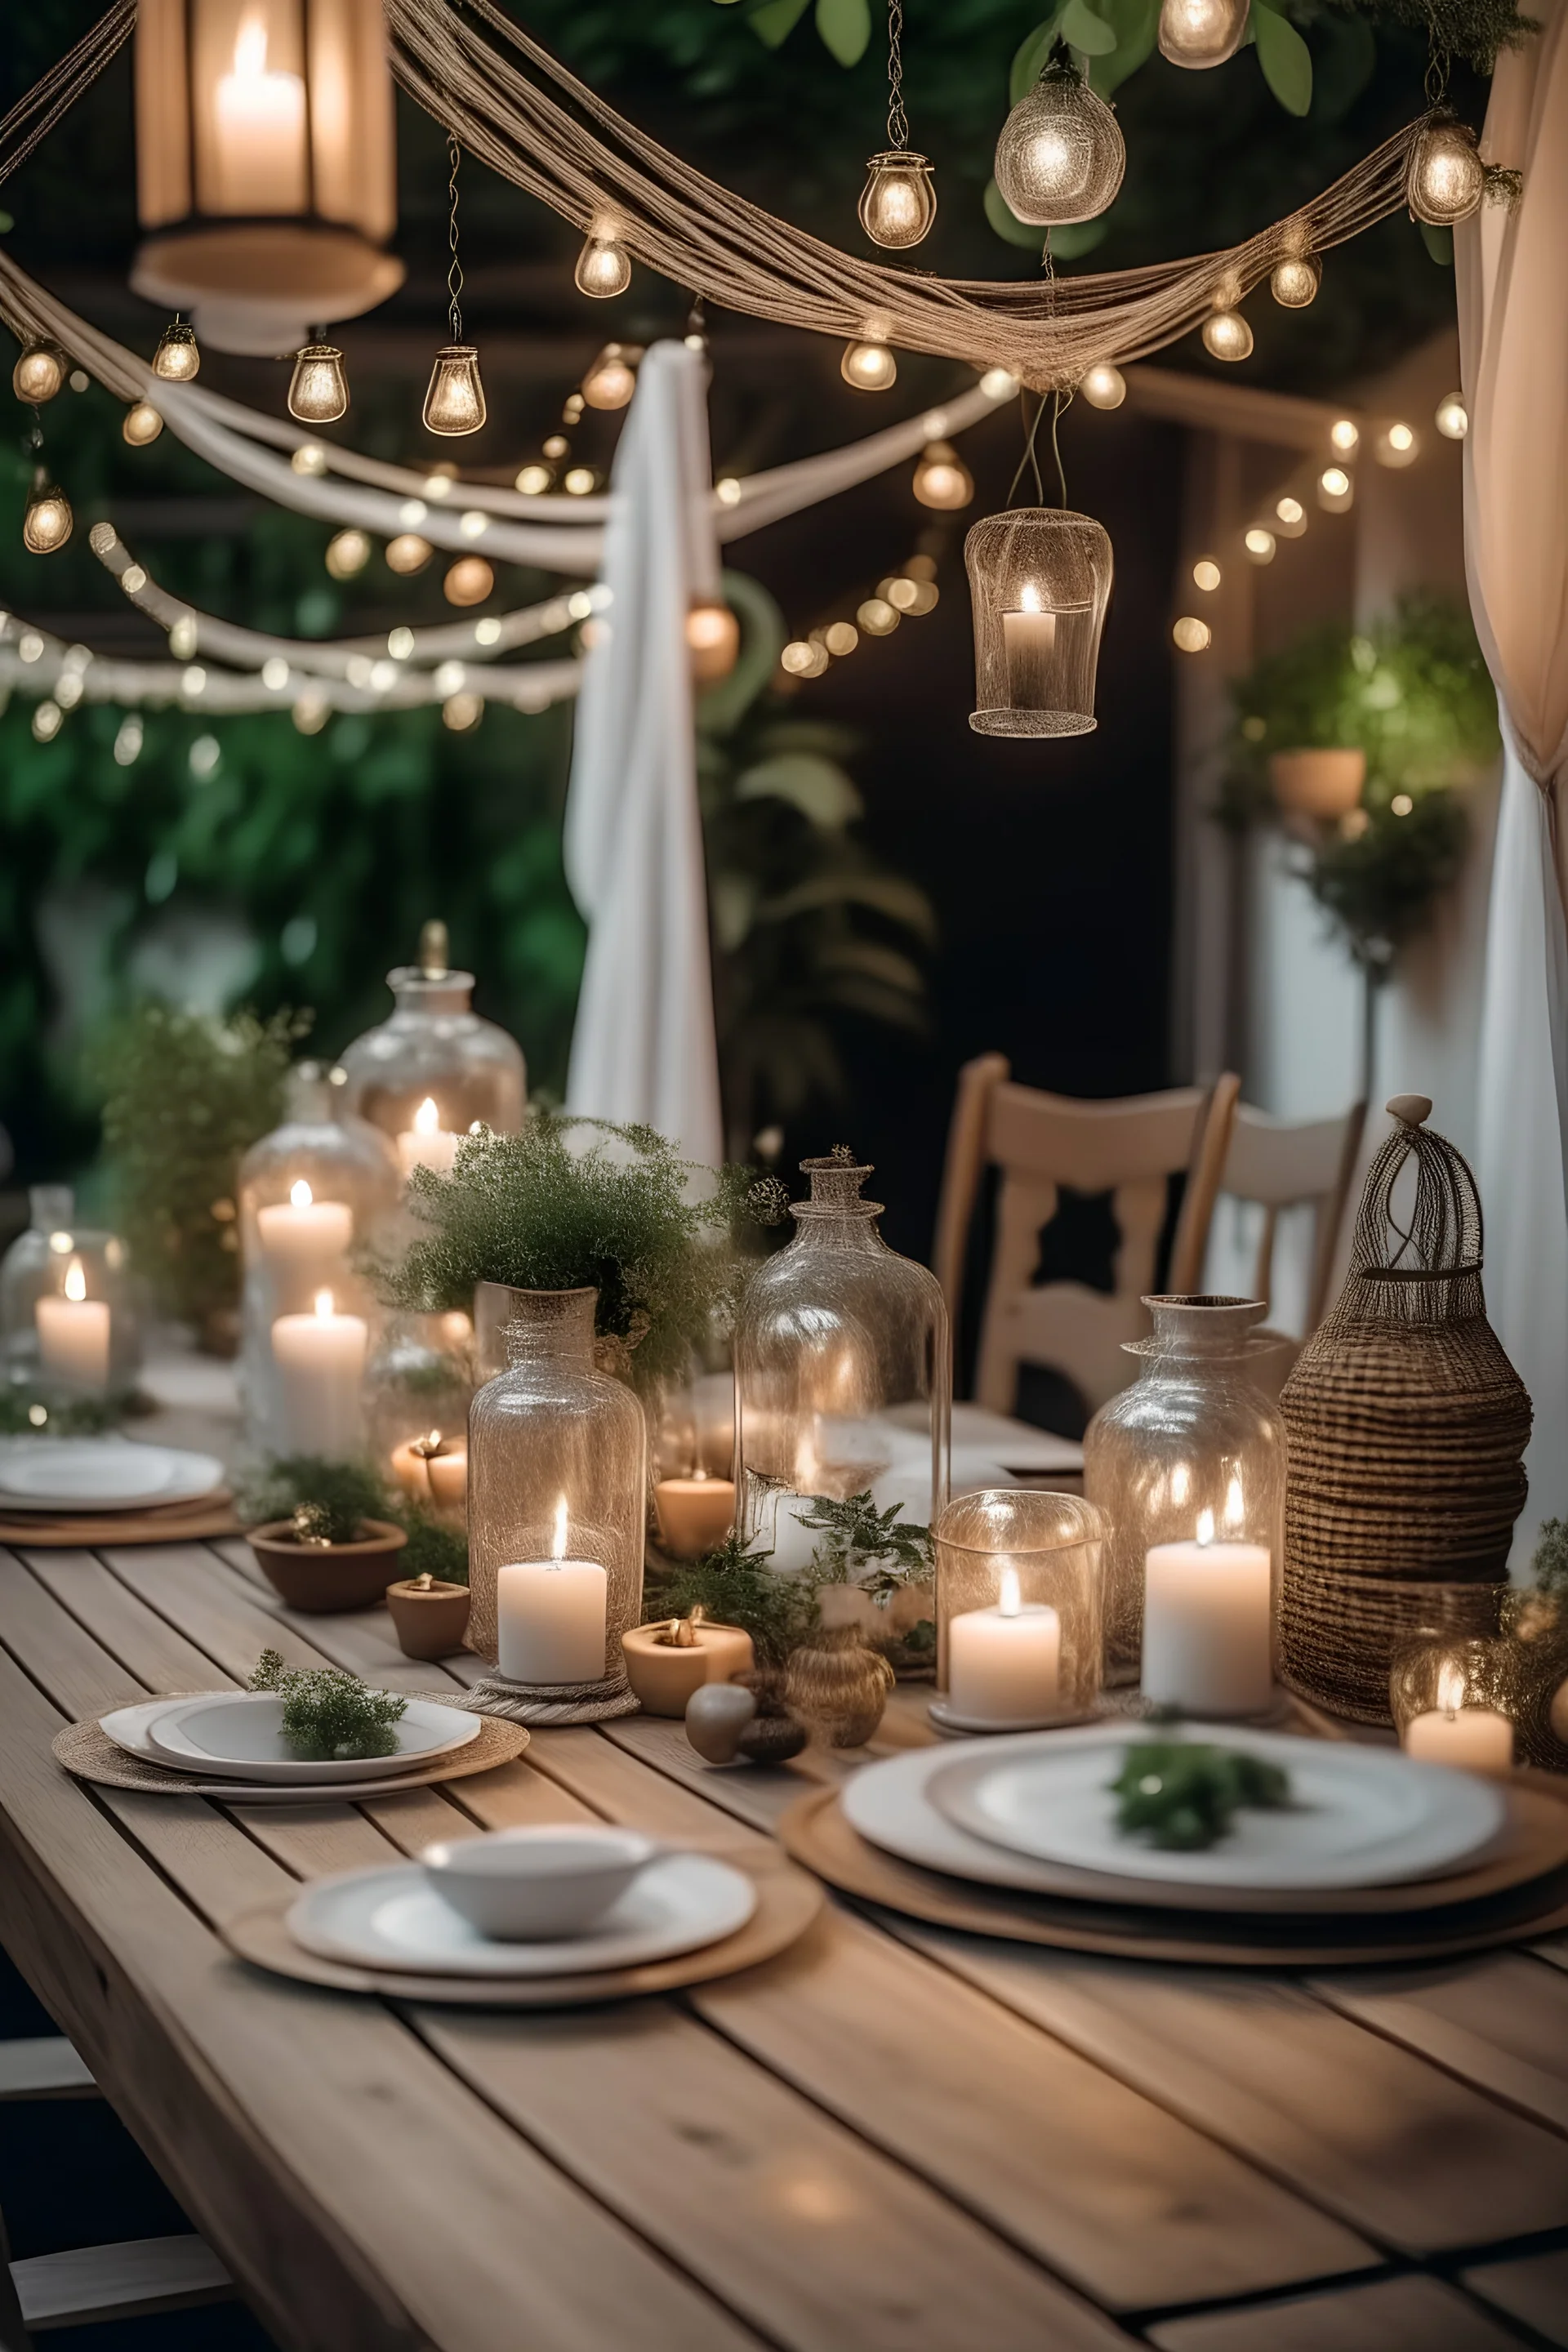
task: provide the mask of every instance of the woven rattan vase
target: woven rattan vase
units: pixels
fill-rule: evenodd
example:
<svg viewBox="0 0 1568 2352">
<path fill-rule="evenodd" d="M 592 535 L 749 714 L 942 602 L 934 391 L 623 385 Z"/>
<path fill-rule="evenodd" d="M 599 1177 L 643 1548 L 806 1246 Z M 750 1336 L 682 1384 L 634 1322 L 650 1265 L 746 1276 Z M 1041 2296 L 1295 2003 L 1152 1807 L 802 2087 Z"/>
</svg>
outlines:
<svg viewBox="0 0 1568 2352">
<path fill-rule="evenodd" d="M 1369 1723 L 1389 1723 L 1388 1675 L 1394 1653 L 1420 1631 L 1483 1635 L 1496 1631 L 1512 1530 L 1527 1492 L 1521 1459 L 1531 1431 L 1531 1401 L 1486 1318 L 1481 1283 L 1482 1215 L 1473 1175 L 1458 1150 L 1422 1125 L 1432 1106 L 1422 1097 L 1397 1097 L 1387 1106 L 1397 1124 L 1371 1162 L 1360 1207 L 1348 1279 L 1338 1302 L 1305 1347 L 1280 1398 L 1289 1442 L 1279 1664 L 1290 1687 L 1332 1712 Z"/>
</svg>

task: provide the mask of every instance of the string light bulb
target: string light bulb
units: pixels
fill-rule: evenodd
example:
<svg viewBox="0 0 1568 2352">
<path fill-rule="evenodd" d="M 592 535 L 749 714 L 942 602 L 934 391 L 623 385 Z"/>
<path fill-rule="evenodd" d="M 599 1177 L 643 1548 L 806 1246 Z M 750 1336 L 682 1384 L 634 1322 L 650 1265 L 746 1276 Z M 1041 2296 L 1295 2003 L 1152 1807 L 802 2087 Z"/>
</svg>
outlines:
<svg viewBox="0 0 1568 2352">
<path fill-rule="evenodd" d="M 1173 64 L 1189 69 L 1205 69 L 1221 65 L 1236 54 L 1245 37 L 1249 14 L 1249 0 L 1163 0 L 1158 24 L 1158 45 L 1162 54 Z"/>
<path fill-rule="evenodd" d="M 158 438 L 163 429 L 162 416 L 152 404 L 140 401 L 132 404 L 126 411 L 121 426 L 122 438 L 130 446 L 138 447 L 149 446 Z"/>
<path fill-rule="evenodd" d="M 1407 205 L 1414 219 L 1432 226 L 1452 226 L 1468 217 L 1480 205 L 1487 177 L 1474 131 L 1452 116 L 1441 113 L 1433 115 L 1419 132 L 1411 153 L 1406 183 Z"/>
<path fill-rule="evenodd" d="M 326 567 L 331 576 L 340 581 L 353 578 L 364 569 L 373 549 L 369 535 L 355 527 L 338 531 L 329 542 L 325 555 Z"/>
<path fill-rule="evenodd" d="M 442 718 L 445 725 L 453 731 L 469 731 L 478 726 L 483 715 L 484 704 L 482 697 L 471 691 L 460 691 L 448 696 L 442 704 Z"/>
<path fill-rule="evenodd" d="M 31 553 L 42 555 L 55 552 L 67 543 L 72 533 L 74 520 L 70 504 L 64 492 L 49 479 L 47 468 L 40 464 L 36 467 L 25 509 L 22 536 L 25 548 Z"/>
<path fill-rule="evenodd" d="M 1276 541 L 1274 533 L 1262 525 L 1253 525 L 1245 531 L 1243 542 L 1245 551 L 1251 562 L 1260 566 L 1266 565 L 1273 561 L 1276 551 Z"/>
<path fill-rule="evenodd" d="M 1063 41 L 1058 39 L 1037 85 L 1010 110 L 998 139 L 994 165 L 997 191 L 1015 217 L 1028 226 L 1063 226 L 1095 218 L 1110 205 L 1120 189 L 1125 168 L 1125 144 L 1111 109 L 1089 89 Z"/>
<path fill-rule="evenodd" d="M 1113 363 L 1107 361 L 1094 363 L 1082 378 L 1079 389 L 1086 401 L 1098 410 L 1110 411 L 1120 407 L 1125 400 L 1127 386 L 1123 373 Z"/>
<path fill-rule="evenodd" d="M 152 361 L 153 372 L 168 382 L 193 382 L 199 373 L 201 357 L 194 329 L 177 316 L 163 331 Z"/>
<path fill-rule="evenodd" d="M 851 342 L 846 348 L 840 362 L 841 377 L 854 388 L 873 392 L 889 389 L 897 379 L 897 361 L 892 350 L 880 340 L 868 339 Z"/>
<path fill-rule="evenodd" d="M 805 678 L 819 677 L 829 667 L 829 656 L 825 646 L 807 640 L 793 640 L 785 645 L 780 655 L 780 666 L 789 676 Z"/>
<path fill-rule="evenodd" d="M 495 582 L 492 567 L 484 558 L 475 555 L 466 555 L 454 562 L 444 575 L 443 589 L 447 601 L 458 607 L 468 607 L 484 602 L 493 592 Z"/>
<path fill-rule="evenodd" d="M 1301 500 L 1291 493 L 1286 493 L 1277 501 L 1274 511 L 1276 525 L 1279 534 L 1289 538 L 1296 538 L 1303 535 L 1307 528 L 1306 509 Z"/>
<path fill-rule="evenodd" d="M 550 489 L 553 478 L 551 470 L 547 466 L 533 463 L 523 465 L 514 478 L 514 487 L 520 493 L 529 496 L 542 495 Z"/>
<path fill-rule="evenodd" d="M 1347 456 L 1354 452 L 1359 445 L 1361 436 L 1358 425 L 1350 418 L 1341 417 L 1330 426 L 1329 438 L 1332 448 L 1342 456 Z"/>
<path fill-rule="evenodd" d="M 1178 618 L 1173 625 L 1173 640 L 1179 650 L 1188 654 L 1195 654 L 1206 650 L 1212 643 L 1212 631 L 1208 625 L 1195 616 L 1184 615 Z"/>
<path fill-rule="evenodd" d="M 906 250 L 922 242 L 936 217 L 937 201 L 931 163 L 925 156 L 905 149 L 885 151 L 868 159 L 868 178 L 857 209 L 860 224 L 869 240 L 887 250 Z"/>
<path fill-rule="evenodd" d="M 454 341 L 441 348 L 436 355 L 422 412 L 426 429 L 443 436 L 455 437 L 477 432 L 484 425 L 488 414 L 476 347 Z"/>
<path fill-rule="evenodd" d="M 1275 265 L 1270 277 L 1270 290 L 1276 302 L 1288 309 L 1300 310 L 1310 306 L 1320 290 L 1322 275 L 1322 263 L 1315 253 L 1287 254 Z"/>
<path fill-rule="evenodd" d="M 1468 434 L 1469 421 L 1468 408 L 1462 394 L 1457 392 L 1446 395 L 1436 409 L 1434 421 L 1439 433 L 1448 439 L 1461 442 Z"/>
<path fill-rule="evenodd" d="M 1418 436 L 1407 423 L 1395 419 L 1378 434 L 1373 445 L 1373 454 L 1379 464 L 1393 469 L 1402 469 L 1414 462 L 1419 453 Z"/>
<path fill-rule="evenodd" d="M 735 667 L 740 648 L 740 631 L 737 617 L 728 605 L 715 598 L 694 601 L 686 617 L 685 633 L 694 682 L 702 685 L 712 683 L 729 676 Z"/>
<path fill-rule="evenodd" d="M 1353 481 L 1349 472 L 1340 466 L 1330 466 L 1320 474 L 1317 484 L 1317 499 L 1321 508 L 1329 512 L 1339 513 L 1348 511 L 1353 503 Z"/>
<path fill-rule="evenodd" d="M 433 550 L 430 543 L 416 533 L 410 531 L 397 534 L 388 542 L 384 551 L 384 559 L 389 569 L 400 576 L 411 576 L 422 571 L 431 559 Z"/>
<path fill-rule="evenodd" d="M 1202 327 L 1202 339 L 1210 354 L 1218 360 L 1234 362 L 1246 360 L 1255 348 L 1252 331 L 1242 313 L 1219 299 Z"/>
<path fill-rule="evenodd" d="M 64 354 L 53 345 L 39 342 L 24 349 L 15 363 L 12 373 L 13 390 L 18 400 L 37 406 L 53 399 L 62 389 L 67 378 L 67 363 Z"/>
<path fill-rule="evenodd" d="M 341 349 L 323 341 L 313 341 L 297 352 L 287 399 L 289 413 L 299 421 L 310 424 L 326 424 L 342 417 L 349 405 L 348 385 Z"/>
<path fill-rule="evenodd" d="M 574 271 L 574 283 L 581 293 L 595 299 L 611 299 L 624 292 L 631 282 L 631 262 L 624 247 L 614 235 L 590 235 L 583 247 Z"/>
<path fill-rule="evenodd" d="M 958 511 L 968 506 L 975 492 L 972 475 L 951 444 L 938 440 L 927 445 L 916 465 L 912 485 L 914 496 L 922 505 L 939 511 Z"/>
<path fill-rule="evenodd" d="M 1214 593 L 1221 585 L 1222 574 L 1220 566 L 1211 559 L 1204 558 L 1199 560 L 1193 565 L 1192 575 L 1194 583 L 1204 593 Z"/>
<path fill-rule="evenodd" d="M 602 411 L 617 411 L 629 404 L 636 391 L 637 379 L 635 368 L 621 343 L 614 342 L 605 345 L 583 380 L 581 388 L 583 399 L 588 406 Z"/>
</svg>

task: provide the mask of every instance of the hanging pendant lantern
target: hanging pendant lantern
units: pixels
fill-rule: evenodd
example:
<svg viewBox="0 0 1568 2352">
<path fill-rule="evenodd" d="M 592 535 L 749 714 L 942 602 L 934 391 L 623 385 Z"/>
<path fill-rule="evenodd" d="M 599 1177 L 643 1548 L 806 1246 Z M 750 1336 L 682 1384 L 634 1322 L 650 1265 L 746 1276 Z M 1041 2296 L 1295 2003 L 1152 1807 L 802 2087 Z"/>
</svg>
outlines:
<svg viewBox="0 0 1568 2352">
<path fill-rule="evenodd" d="M 345 414 L 350 402 L 342 351 L 324 341 L 308 343 L 297 352 L 288 396 L 289 413 L 300 422 L 318 425 L 336 421 Z"/>
<path fill-rule="evenodd" d="M 193 382 L 200 372 L 201 355 L 194 328 L 176 315 L 161 336 L 151 363 L 153 373 L 166 382 Z"/>
<path fill-rule="evenodd" d="M 12 373 L 13 389 L 18 400 L 36 406 L 47 403 L 58 394 L 66 381 L 68 364 L 63 353 L 55 346 L 41 342 L 30 345 L 21 352 L 15 364 Z"/>
<path fill-rule="evenodd" d="M 974 487 L 972 474 L 951 444 L 940 441 L 928 444 L 916 466 L 912 486 L 915 496 L 921 504 L 937 511 L 958 511 L 968 506 L 973 498 Z"/>
<path fill-rule="evenodd" d="M 25 509 L 22 536 L 25 548 L 31 553 L 42 555 L 57 551 L 70 540 L 74 520 L 71 506 L 64 492 L 50 481 L 47 468 L 41 464 L 36 467 Z"/>
<path fill-rule="evenodd" d="M 1237 53 L 1246 37 L 1251 0 L 1163 0 L 1158 29 L 1158 44 L 1161 53 L 1171 62 L 1186 69 L 1203 69 L 1221 65 Z"/>
<path fill-rule="evenodd" d="M 1411 155 L 1406 187 L 1408 208 L 1414 219 L 1432 226 L 1452 226 L 1468 217 L 1479 206 L 1486 186 L 1486 168 L 1479 158 L 1477 136 L 1469 127 L 1447 113 L 1433 114 L 1416 138 Z"/>
<path fill-rule="evenodd" d="M 937 201 L 931 163 L 921 154 L 905 150 L 883 152 L 868 159 L 868 178 L 858 208 L 859 221 L 868 236 L 884 249 L 903 250 L 918 245 L 927 235 L 936 217 Z"/>
<path fill-rule="evenodd" d="M 404 280 L 403 264 L 383 249 L 395 225 L 395 164 L 393 101 L 381 0 L 138 0 L 135 63 L 139 216 L 147 239 L 137 255 L 131 284 L 144 298 L 195 311 L 204 338 L 216 349 L 268 357 L 306 342 L 309 320 L 354 317 L 384 301 Z"/>
<path fill-rule="evenodd" d="M 1270 290 L 1276 302 L 1288 309 L 1305 309 L 1315 299 L 1321 284 L 1322 266 L 1320 257 L 1310 252 L 1286 255 L 1275 265 L 1270 277 Z"/>
<path fill-rule="evenodd" d="M 1059 38 L 1037 84 L 1007 115 L 995 149 L 994 175 L 998 192 L 1016 218 L 1026 224 L 1044 226 L 1070 225 L 1096 217 L 1110 205 L 1121 187 L 1125 167 L 1125 145 L 1112 110 L 1090 89 Z"/>
<path fill-rule="evenodd" d="M 1094 691 L 1100 641 L 1114 572 L 1110 537 L 1096 520 L 1070 510 L 1013 509 L 978 521 L 968 533 L 964 551 L 973 608 L 977 705 L 969 722 L 977 733 L 1010 736 L 1069 736 L 1095 729 Z"/>
<path fill-rule="evenodd" d="M 630 259 L 619 241 L 611 234 L 590 235 L 584 244 L 574 270 L 574 282 L 581 292 L 595 299 L 610 299 L 625 291 L 631 281 Z"/>
<path fill-rule="evenodd" d="M 478 352 L 474 346 L 454 343 L 442 348 L 436 356 L 423 409 L 423 421 L 429 431 L 451 438 L 479 431 L 485 423 L 488 412 L 479 371 Z"/>
</svg>

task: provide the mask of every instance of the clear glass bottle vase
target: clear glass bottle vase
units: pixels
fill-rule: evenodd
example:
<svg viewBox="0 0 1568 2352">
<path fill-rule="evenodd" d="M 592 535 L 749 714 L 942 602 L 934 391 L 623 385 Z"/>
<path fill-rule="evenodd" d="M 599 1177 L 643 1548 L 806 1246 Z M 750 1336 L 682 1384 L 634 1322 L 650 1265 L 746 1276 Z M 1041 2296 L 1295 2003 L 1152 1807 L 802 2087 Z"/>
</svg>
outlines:
<svg viewBox="0 0 1568 2352">
<path fill-rule="evenodd" d="M 1268 1547 L 1276 1621 L 1284 1531 L 1285 1438 L 1278 1410 L 1253 1377 L 1254 1360 L 1272 1348 L 1251 1335 L 1268 1310 L 1264 1304 L 1226 1296 L 1146 1297 L 1152 1329 L 1149 1339 L 1124 1344 L 1141 1361 L 1136 1380 L 1104 1403 L 1090 1423 L 1084 1440 L 1085 1496 L 1103 1512 L 1110 1525 L 1105 1551 L 1106 1682 L 1136 1681 L 1142 1662 L 1146 1556 L 1153 1545 L 1218 1541 Z"/>
<path fill-rule="evenodd" d="M 595 1289 L 511 1291 L 504 1334 L 508 1368 L 478 1390 L 469 1407 L 468 1496 L 471 1607 L 467 1643 L 507 1680 L 531 1689 L 619 1684 L 623 1677 L 621 1636 L 640 1620 L 647 1488 L 647 1437 L 643 1408 L 626 1384 L 596 1369 L 595 1360 Z"/>
<path fill-rule="evenodd" d="M 348 1108 L 391 1137 L 405 1176 L 420 1165 L 447 1174 L 459 1139 L 478 1124 L 499 1133 L 517 1133 L 523 1122 L 526 1076 L 522 1051 L 510 1034 L 471 1010 L 474 974 L 447 968 L 445 926 L 427 923 L 421 939 L 419 961 L 386 975 L 395 1001 L 393 1013 L 344 1049 Z"/>
</svg>

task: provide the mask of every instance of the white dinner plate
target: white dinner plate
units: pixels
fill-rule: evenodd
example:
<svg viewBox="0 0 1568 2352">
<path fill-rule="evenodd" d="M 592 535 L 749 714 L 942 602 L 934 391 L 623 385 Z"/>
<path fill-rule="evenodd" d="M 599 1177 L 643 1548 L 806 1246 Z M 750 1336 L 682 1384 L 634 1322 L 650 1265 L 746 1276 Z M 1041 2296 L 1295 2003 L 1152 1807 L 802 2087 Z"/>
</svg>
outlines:
<svg viewBox="0 0 1568 2352">
<path fill-rule="evenodd" d="M 479 1715 L 410 1697 L 404 1716 L 391 1727 L 398 1744 L 390 1755 L 334 1759 L 302 1759 L 285 1743 L 280 1727 L 283 1700 L 276 1692 L 233 1692 L 171 1701 L 147 1720 L 145 1737 L 153 1759 L 204 1777 L 260 1784 L 325 1786 L 372 1781 L 398 1775 L 469 1745 L 482 1727 Z"/>
<path fill-rule="evenodd" d="M 115 1511 L 150 1507 L 198 1499 L 222 1486 L 226 1473 L 216 1457 L 110 1436 L 102 1438 L 19 1438 L 0 1440 L 0 1509 L 44 1511 Z"/>
<path fill-rule="evenodd" d="M 1270 1908 L 1291 1891 L 1394 1884 L 1436 1875 L 1474 1861 L 1499 1837 L 1507 1822 L 1506 1799 L 1498 1785 L 1411 1761 L 1392 1751 L 1207 1726 L 1191 1736 L 1247 1748 L 1290 1770 L 1298 1800 L 1324 1789 L 1315 1768 L 1322 1757 L 1357 1759 L 1372 1780 L 1392 1766 L 1396 1779 L 1420 1775 L 1425 1788 L 1419 1823 L 1344 1864 L 1352 1875 L 1326 1877 L 1321 1854 L 1312 1877 L 1296 1847 L 1283 1864 L 1264 1843 L 1264 1861 L 1256 1872 L 1229 1850 L 1239 1839 L 1196 1853 L 1173 1853 L 1116 1836 L 1103 1787 L 1119 1769 L 1121 1751 L 1143 1736 L 1131 1728 L 1094 1727 L 971 1742 L 961 1758 L 946 1748 L 921 1748 L 863 1768 L 846 1786 L 841 1803 L 858 1833 L 902 1859 L 959 1877 L 1031 1891 L 1170 1906 L 1236 1907 L 1253 1893 Z M 1067 1756 L 1097 1746 L 1093 1773 L 1104 1811 L 1092 1860 L 1068 1862 L 1000 1843 L 989 1812 L 985 1836 L 968 1826 L 973 1787 L 993 1770 L 1013 1773 L 1042 1752 Z M 1242 1839 L 1254 1823 L 1279 1825 L 1286 1814 L 1244 1811 Z M 1332 1816 L 1342 1820 L 1348 1783 L 1336 1783 Z M 1379 1817 L 1386 1824 L 1392 1816 L 1379 1797 Z"/>
<path fill-rule="evenodd" d="M 588 1933 L 574 1937 L 522 1943 L 486 1938 L 443 1899 L 417 1863 L 329 1876 L 309 1885 L 291 1906 L 286 1923 L 301 1947 L 324 1958 L 372 1968 L 455 1975 L 544 1978 L 626 1968 L 695 1950 L 740 1931 L 756 1909 L 756 1887 L 746 1874 L 711 1856 L 674 1852 L 652 1861 Z"/>
</svg>

